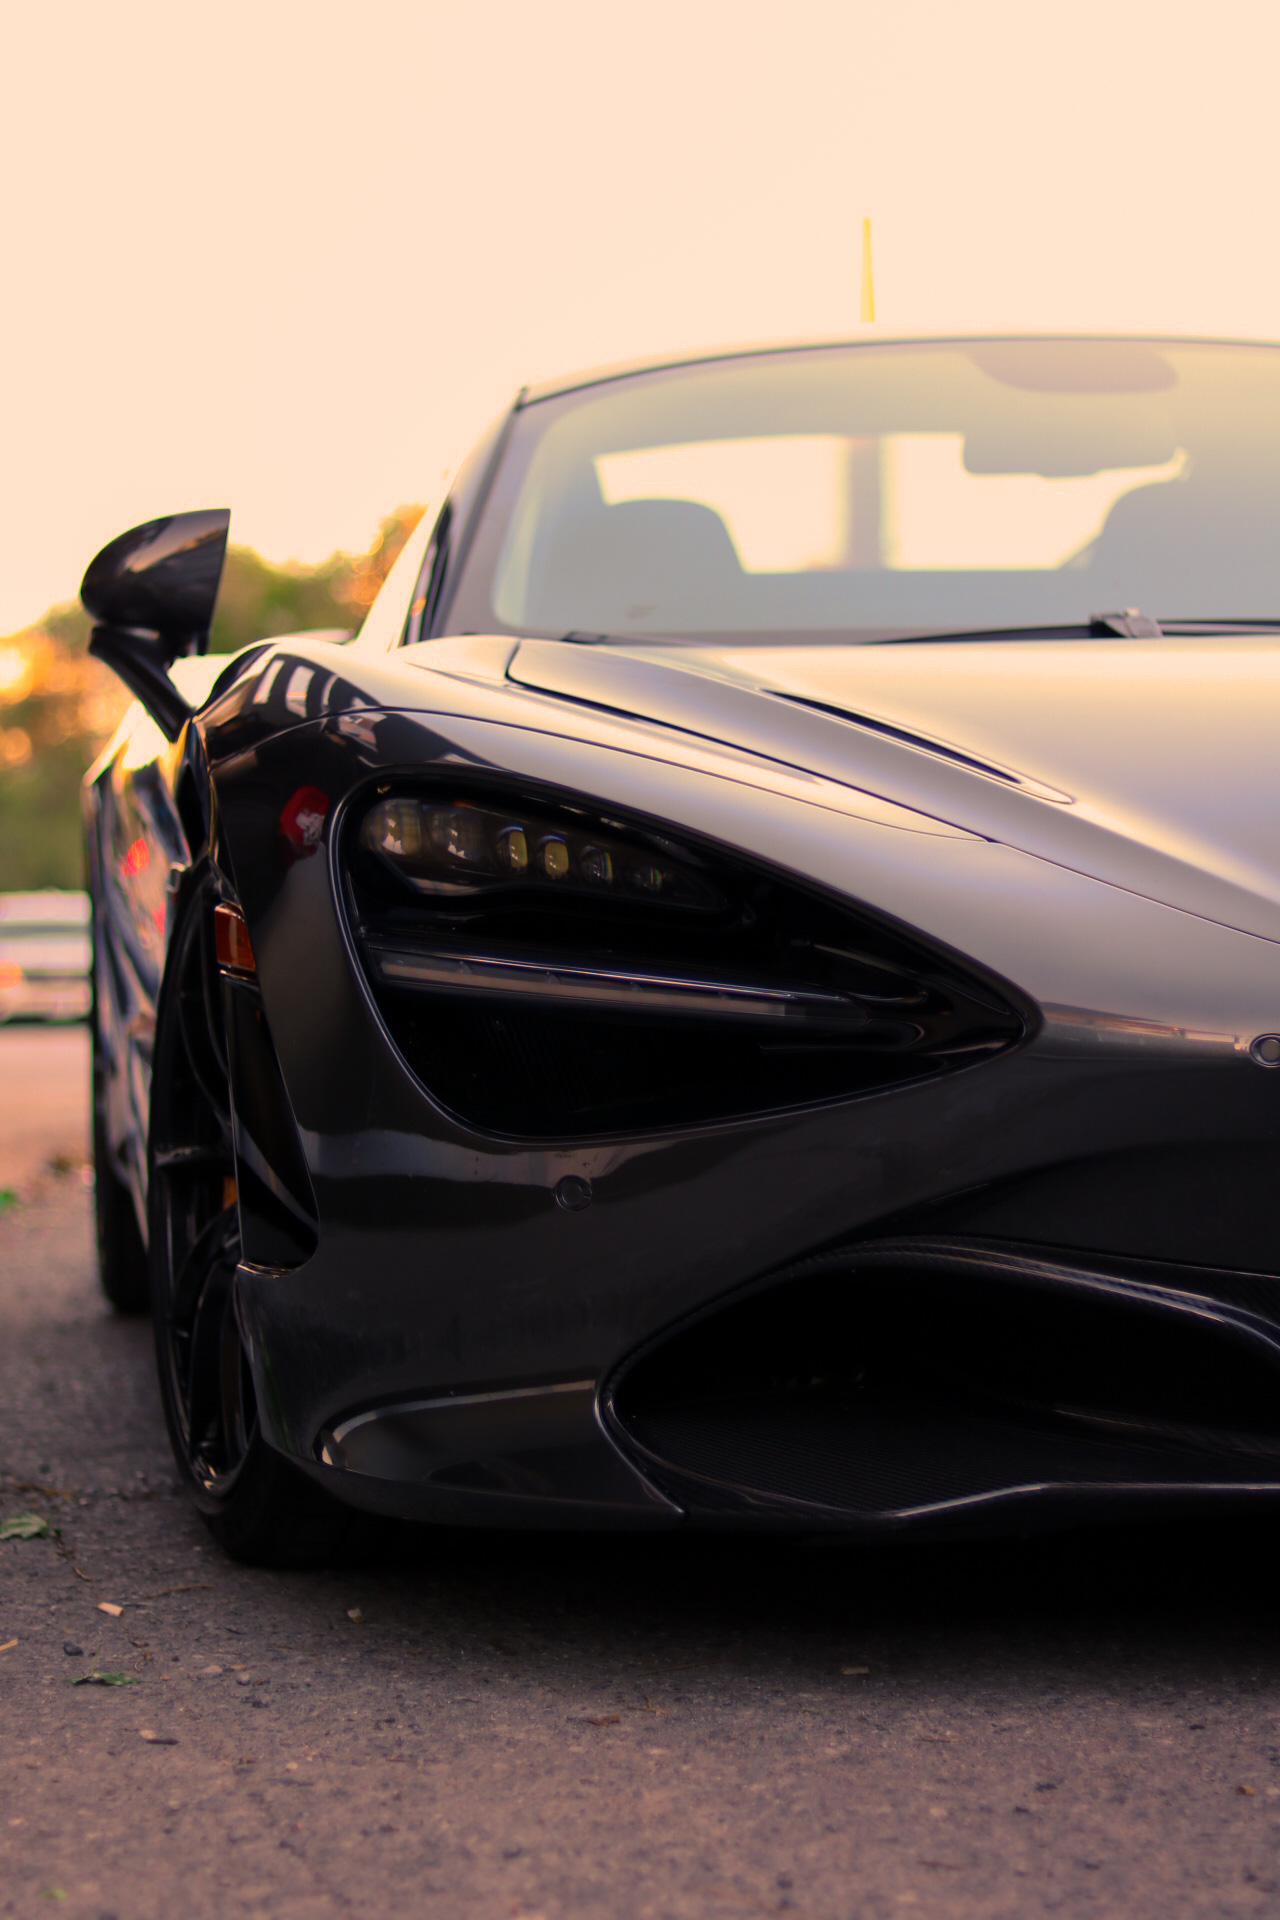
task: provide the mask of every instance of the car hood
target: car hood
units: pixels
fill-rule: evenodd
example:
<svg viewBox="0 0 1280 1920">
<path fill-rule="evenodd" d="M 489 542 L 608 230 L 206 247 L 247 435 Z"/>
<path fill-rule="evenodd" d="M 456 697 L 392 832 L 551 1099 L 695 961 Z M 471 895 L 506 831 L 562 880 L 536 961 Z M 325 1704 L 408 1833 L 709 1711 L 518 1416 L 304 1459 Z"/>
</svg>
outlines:
<svg viewBox="0 0 1280 1920">
<path fill-rule="evenodd" d="M 1280 728 L 1280 639 L 1223 636 L 1158 640 L 936 642 L 884 645 L 626 647 L 525 640 L 507 652 L 507 683 L 720 740 L 836 779 L 1116 884 L 1264 936 L 1280 939 L 1280 783 L 1275 766 Z"/>
</svg>

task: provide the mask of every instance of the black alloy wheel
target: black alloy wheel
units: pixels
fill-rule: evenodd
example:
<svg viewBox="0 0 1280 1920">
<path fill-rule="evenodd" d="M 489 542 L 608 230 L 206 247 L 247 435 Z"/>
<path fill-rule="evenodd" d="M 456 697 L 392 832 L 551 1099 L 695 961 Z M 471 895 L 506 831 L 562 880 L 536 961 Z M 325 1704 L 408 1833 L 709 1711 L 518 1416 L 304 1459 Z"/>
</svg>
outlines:
<svg viewBox="0 0 1280 1920">
<path fill-rule="evenodd" d="M 215 958 L 213 912 L 218 893 L 207 863 L 190 875 L 172 939 L 158 1011 L 153 1061 L 149 1165 L 149 1225 L 151 1298 L 162 1399 L 174 1454 L 202 1517 L 223 1549 L 248 1563 L 300 1566 L 346 1556 L 369 1526 L 363 1516 L 336 1501 L 262 1439 L 253 1378 L 237 1307 L 236 1275 L 240 1245 L 222 985 Z"/>
</svg>

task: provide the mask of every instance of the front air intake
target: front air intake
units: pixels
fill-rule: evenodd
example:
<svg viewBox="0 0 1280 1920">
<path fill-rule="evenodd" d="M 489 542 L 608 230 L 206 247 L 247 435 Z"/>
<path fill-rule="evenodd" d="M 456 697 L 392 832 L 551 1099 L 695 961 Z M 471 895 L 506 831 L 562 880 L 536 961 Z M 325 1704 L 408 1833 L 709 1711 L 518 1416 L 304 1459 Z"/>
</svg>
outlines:
<svg viewBox="0 0 1280 1920">
<path fill-rule="evenodd" d="M 376 1006 L 407 1065 L 436 1099 L 467 1123 L 500 1134 L 541 1139 L 656 1130 L 845 1099 L 974 1064 L 1017 1043 L 1034 1017 L 1009 991 L 866 911 L 712 846 L 570 800 L 489 787 L 406 784 L 349 809 L 342 847 L 345 897 L 356 947 Z"/>
<path fill-rule="evenodd" d="M 1240 1491 L 1280 1490 L 1280 1327 L 1248 1306 L 1192 1290 L 1214 1278 L 1187 1268 L 1156 1283 L 1069 1264 L 1052 1253 L 979 1241 L 876 1241 L 817 1258 L 673 1330 L 621 1367 L 606 1396 L 608 1417 L 618 1438 L 656 1482 L 693 1515 L 880 1525 L 933 1516 L 940 1521 L 1004 1504 L 1066 1509 L 1077 1496 L 1118 1500 L 1137 1492 L 1212 1499 Z"/>
</svg>

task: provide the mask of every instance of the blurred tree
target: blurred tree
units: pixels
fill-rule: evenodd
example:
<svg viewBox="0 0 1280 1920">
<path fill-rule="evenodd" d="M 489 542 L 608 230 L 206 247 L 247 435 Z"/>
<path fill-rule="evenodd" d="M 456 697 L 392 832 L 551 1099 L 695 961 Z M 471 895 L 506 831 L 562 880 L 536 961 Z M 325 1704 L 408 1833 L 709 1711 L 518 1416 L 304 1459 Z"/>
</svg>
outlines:
<svg viewBox="0 0 1280 1920">
<path fill-rule="evenodd" d="M 256 640 L 291 632 L 336 628 L 351 631 L 358 627 L 424 509 L 405 505 L 383 520 L 368 552 L 354 556 L 339 552 L 315 566 L 273 565 L 248 548 L 229 547 L 210 639 L 211 652 L 232 652 Z"/>
<path fill-rule="evenodd" d="M 79 887 L 84 879 L 78 791 L 83 773 L 113 733 L 129 702 L 117 678 L 86 654 L 89 622 L 77 602 L 53 609 L 35 626 L 0 641 L 0 891 L 52 886 Z M 317 628 L 352 631 L 357 628 L 423 510 L 406 505 L 384 520 L 368 552 L 357 555 L 337 553 L 316 566 L 274 565 L 247 548 L 231 547 L 228 553 L 210 641 L 212 651 L 231 652 L 258 639 Z"/>
</svg>

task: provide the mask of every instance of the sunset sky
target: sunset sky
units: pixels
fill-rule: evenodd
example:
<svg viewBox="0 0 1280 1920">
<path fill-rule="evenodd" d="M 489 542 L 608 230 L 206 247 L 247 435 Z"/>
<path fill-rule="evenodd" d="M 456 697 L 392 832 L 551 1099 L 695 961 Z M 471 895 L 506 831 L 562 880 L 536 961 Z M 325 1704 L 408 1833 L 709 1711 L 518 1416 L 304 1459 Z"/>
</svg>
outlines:
<svg viewBox="0 0 1280 1920">
<path fill-rule="evenodd" d="M 982 0 L 902 6 L 774 0 L 469 0 L 465 7 L 426 0 L 223 0 L 217 8 L 69 1 L 0 11 L 0 193 L 3 271 L 0 634 L 73 594 L 91 552 L 127 524 L 179 507 L 230 504 L 234 537 L 280 560 L 366 545 L 380 516 L 401 501 L 431 499 L 469 441 L 524 381 L 584 365 L 729 341 L 857 335 L 862 215 L 873 217 L 879 334 L 901 327 L 1116 327 L 1280 337 L 1276 100 L 1280 9 L 1088 0 L 1051 8 Z"/>
</svg>

